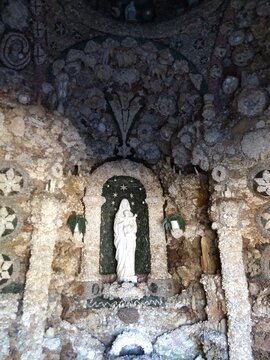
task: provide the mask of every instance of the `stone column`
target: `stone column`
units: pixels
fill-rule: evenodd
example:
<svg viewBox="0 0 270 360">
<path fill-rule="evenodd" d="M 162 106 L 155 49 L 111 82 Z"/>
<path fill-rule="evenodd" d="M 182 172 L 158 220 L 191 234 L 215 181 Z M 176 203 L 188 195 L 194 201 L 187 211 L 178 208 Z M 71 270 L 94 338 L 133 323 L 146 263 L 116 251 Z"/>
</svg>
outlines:
<svg viewBox="0 0 270 360">
<path fill-rule="evenodd" d="M 10 351 L 10 339 L 9 334 L 13 323 L 16 321 L 20 294 L 5 294 L 1 293 L 0 300 L 0 359 L 8 359 Z"/>
<path fill-rule="evenodd" d="M 228 339 L 230 360 L 252 360 L 251 337 L 251 310 L 248 298 L 248 289 L 242 257 L 242 245 L 241 226 L 239 216 L 241 206 L 241 202 L 236 199 L 230 199 L 217 201 L 212 208 L 216 221 L 213 225 L 213 229 L 217 230 L 219 238 L 219 245 L 222 270 L 222 278 L 223 288 L 225 292 L 226 303 L 228 318 Z"/>
<path fill-rule="evenodd" d="M 27 275 L 23 301 L 23 314 L 21 319 L 21 323 L 19 335 L 19 350 L 21 354 L 21 360 L 42 359 L 42 345 L 47 316 L 48 298 L 48 294 L 51 278 L 53 255 L 55 244 L 58 234 L 58 229 L 62 224 L 60 218 L 62 214 L 61 205 L 58 200 L 53 197 L 44 197 L 35 200 L 32 204 L 33 209 L 32 218 L 34 229 L 31 241 L 31 251 L 30 266 Z"/>
<path fill-rule="evenodd" d="M 203 274 L 200 281 L 203 284 L 206 296 L 206 301 L 207 305 L 205 308 L 207 314 L 207 318 L 208 322 L 212 328 L 224 334 L 227 334 L 226 327 L 226 318 L 225 320 L 226 309 L 224 293 L 222 287 L 221 275 L 211 275 Z"/>
<path fill-rule="evenodd" d="M 150 278 L 155 279 L 167 279 L 171 277 L 168 273 L 167 254 L 167 246 L 165 238 L 164 229 L 161 224 L 162 220 L 164 217 L 163 208 L 164 204 L 160 197 L 147 197 L 146 201 L 148 205 L 149 215 L 150 246 L 151 260 L 151 269 Z"/>
<path fill-rule="evenodd" d="M 94 281 L 98 281 L 102 278 L 99 272 L 100 246 L 100 237 L 101 215 L 101 209 L 105 199 L 101 196 L 86 195 L 84 199 L 85 209 L 85 215 L 87 222 L 86 230 L 84 238 L 84 243 L 82 263 L 82 269 L 81 280 L 90 282 Z"/>
</svg>

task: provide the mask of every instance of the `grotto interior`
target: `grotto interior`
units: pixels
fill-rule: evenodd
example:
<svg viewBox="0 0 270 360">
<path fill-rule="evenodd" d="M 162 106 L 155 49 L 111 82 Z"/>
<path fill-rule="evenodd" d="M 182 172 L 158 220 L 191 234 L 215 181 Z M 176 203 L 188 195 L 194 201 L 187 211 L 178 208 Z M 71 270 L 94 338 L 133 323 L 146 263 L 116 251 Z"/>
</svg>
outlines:
<svg viewBox="0 0 270 360">
<path fill-rule="evenodd" d="M 2 0 L 0 7 L 0 360 L 134 359 L 175 360 L 265 360 L 270 358 L 270 17 L 269 0 L 22 0 Z"/>
</svg>

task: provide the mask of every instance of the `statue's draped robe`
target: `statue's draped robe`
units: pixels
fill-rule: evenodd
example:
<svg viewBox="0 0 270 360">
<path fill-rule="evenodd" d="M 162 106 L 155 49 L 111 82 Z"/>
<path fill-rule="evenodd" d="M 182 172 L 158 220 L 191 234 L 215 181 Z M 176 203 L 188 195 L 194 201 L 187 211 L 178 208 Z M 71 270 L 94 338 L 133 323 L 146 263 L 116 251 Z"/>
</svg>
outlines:
<svg viewBox="0 0 270 360">
<path fill-rule="evenodd" d="M 114 244 L 116 248 L 117 272 L 118 280 L 123 281 L 135 276 L 135 261 L 136 239 L 137 226 L 136 221 L 136 217 L 131 213 L 129 203 L 127 199 L 123 199 L 121 203 L 118 211 L 115 218 L 114 225 Z"/>
</svg>

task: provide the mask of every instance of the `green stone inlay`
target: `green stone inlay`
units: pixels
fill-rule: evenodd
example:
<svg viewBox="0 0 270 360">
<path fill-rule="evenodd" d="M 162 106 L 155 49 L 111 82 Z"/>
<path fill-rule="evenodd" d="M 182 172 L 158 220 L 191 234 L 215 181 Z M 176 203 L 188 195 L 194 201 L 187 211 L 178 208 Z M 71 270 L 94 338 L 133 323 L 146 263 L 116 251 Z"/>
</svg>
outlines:
<svg viewBox="0 0 270 360">
<path fill-rule="evenodd" d="M 134 178 L 126 176 L 114 176 L 107 181 L 104 185 L 102 195 L 106 200 L 102 207 L 101 214 L 101 237 L 100 242 L 101 246 L 100 253 L 100 274 L 111 274 L 116 273 L 116 264 L 113 227 L 115 216 L 120 204 L 121 200 L 125 198 L 129 200 L 133 214 L 137 214 L 137 235 L 135 261 L 135 272 L 138 274 L 146 274 L 150 273 L 150 252 L 149 233 L 148 210 L 148 206 L 145 201 L 146 197 L 146 191 L 140 181 Z"/>
<path fill-rule="evenodd" d="M 20 283 L 11 283 L 0 290 L 0 293 L 6 294 L 7 293 L 11 293 L 16 294 L 22 292 L 24 289 L 24 284 Z"/>
</svg>

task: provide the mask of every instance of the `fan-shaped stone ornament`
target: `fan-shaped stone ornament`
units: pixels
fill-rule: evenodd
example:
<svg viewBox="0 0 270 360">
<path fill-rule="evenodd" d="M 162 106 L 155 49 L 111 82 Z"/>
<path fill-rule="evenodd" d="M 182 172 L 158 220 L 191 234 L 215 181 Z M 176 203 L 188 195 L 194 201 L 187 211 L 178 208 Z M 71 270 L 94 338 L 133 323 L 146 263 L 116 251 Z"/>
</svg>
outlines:
<svg viewBox="0 0 270 360">
<path fill-rule="evenodd" d="M 139 111 L 142 106 L 142 98 L 139 96 L 135 96 L 131 93 L 118 92 L 113 94 L 112 95 L 109 101 L 114 114 L 121 133 L 121 137 L 122 145 L 118 147 L 119 153 L 124 157 L 130 154 L 130 150 L 126 144 L 129 132 L 131 128 L 134 119 L 136 115 Z"/>
</svg>

